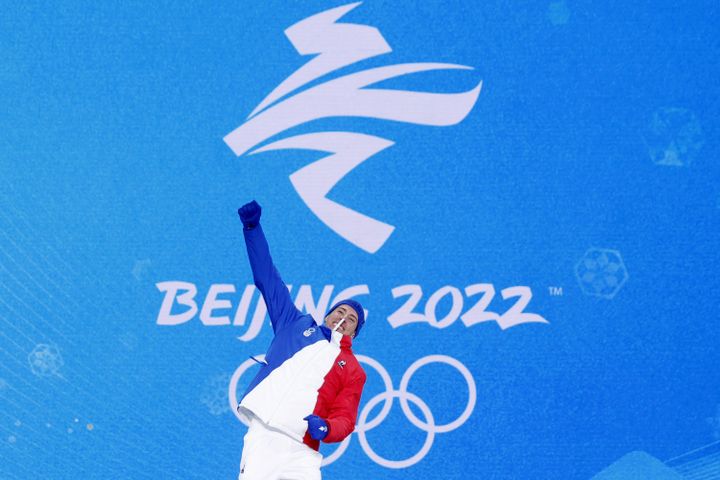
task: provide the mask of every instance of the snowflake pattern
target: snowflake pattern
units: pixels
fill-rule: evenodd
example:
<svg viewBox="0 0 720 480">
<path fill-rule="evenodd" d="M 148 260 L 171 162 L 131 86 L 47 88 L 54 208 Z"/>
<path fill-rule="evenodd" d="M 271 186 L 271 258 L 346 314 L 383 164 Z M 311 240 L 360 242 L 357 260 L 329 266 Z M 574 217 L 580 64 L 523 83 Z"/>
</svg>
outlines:
<svg viewBox="0 0 720 480">
<path fill-rule="evenodd" d="M 28 360 L 32 371 L 36 376 L 41 376 L 60 375 L 60 368 L 64 365 L 63 360 L 57 347 L 53 345 L 43 344 L 38 344 L 30 353 L 28 356 Z"/>
<path fill-rule="evenodd" d="M 586 295 L 597 296 L 608 299 L 612 299 L 617 293 L 628 278 L 628 274 L 619 251 L 607 249 L 591 248 L 585 254 L 575 268 L 576 277 L 582 290 Z"/>
<path fill-rule="evenodd" d="M 655 164 L 669 166 L 687 166 L 691 163 L 703 145 L 703 135 L 699 122 L 692 112 L 684 108 L 664 107 L 655 112 L 646 134 L 645 139 L 651 159 Z"/>
<path fill-rule="evenodd" d="M 231 412 L 228 401 L 228 388 L 231 378 L 230 374 L 222 374 L 214 377 L 207 382 L 206 383 L 201 398 L 201 402 L 207 406 L 210 413 L 216 416 L 222 415 L 224 412 Z"/>
</svg>

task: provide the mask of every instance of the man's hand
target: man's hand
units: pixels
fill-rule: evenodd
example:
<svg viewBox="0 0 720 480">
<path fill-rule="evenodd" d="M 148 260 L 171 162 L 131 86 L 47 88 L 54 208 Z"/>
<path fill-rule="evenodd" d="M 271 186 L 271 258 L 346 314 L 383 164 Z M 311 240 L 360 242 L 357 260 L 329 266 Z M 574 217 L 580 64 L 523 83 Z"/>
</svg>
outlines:
<svg viewBox="0 0 720 480">
<path fill-rule="evenodd" d="M 253 201 L 244 205 L 237 210 L 243 225 L 246 230 L 250 230 L 258 225 L 261 214 L 261 208 L 259 204 L 254 200 Z"/>
<path fill-rule="evenodd" d="M 324 439 L 329 433 L 329 428 L 325 420 L 320 417 L 316 415 L 309 415 L 302 419 L 308 421 L 308 431 L 313 439 L 320 441 Z"/>
</svg>

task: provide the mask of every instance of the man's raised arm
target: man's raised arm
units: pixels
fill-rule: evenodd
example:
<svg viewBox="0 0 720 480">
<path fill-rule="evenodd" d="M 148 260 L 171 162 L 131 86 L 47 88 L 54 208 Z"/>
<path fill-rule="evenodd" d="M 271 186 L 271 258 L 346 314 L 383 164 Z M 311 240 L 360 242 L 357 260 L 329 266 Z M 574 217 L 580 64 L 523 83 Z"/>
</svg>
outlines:
<svg viewBox="0 0 720 480">
<path fill-rule="evenodd" d="M 238 213 L 243 224 L 243 232 L 255 284 L 260 291 L 265 301 L 274 332 L 281 328 L 301 315 L 301 313 L 293 304 L 286 285 L 282 280 L 272 261 L 268 244 L 259 222 L 261 214 L 261 206 L 254 200 L 238 209 Z"/>
</svg>

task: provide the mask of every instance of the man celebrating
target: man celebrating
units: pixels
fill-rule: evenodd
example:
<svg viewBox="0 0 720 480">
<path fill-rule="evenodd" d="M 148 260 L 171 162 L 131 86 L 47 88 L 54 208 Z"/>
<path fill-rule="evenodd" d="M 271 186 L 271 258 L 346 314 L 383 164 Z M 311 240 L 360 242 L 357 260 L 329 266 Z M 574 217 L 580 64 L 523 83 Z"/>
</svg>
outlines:
<svg viewBox="0 0 720 480">
<path fill-rule="evenodd" d="M 288 291 L 272 261 L 266 239 L 259 223 L 262 208 L 254 200 L 237 210 L 243 225 L 243 231 L 255 284 L 264 298 L 274 332 L 274 336 L 260 370 L 241 399 L 238 409 L 251 423 L 244 439 L 239 480 L 319 479 L 322 456 L 318 451 L 320 441 L 341 442 L 354 430 L 360 397 L 367 376 L 351 351 L 352 339 L 358 335 L 365 322 L 364 310 L 357 301 L 350 299 L 340 301 L 332 307 L 320 326 L 309 314 L 303 314 L 293 305 Z"/>
</svg>

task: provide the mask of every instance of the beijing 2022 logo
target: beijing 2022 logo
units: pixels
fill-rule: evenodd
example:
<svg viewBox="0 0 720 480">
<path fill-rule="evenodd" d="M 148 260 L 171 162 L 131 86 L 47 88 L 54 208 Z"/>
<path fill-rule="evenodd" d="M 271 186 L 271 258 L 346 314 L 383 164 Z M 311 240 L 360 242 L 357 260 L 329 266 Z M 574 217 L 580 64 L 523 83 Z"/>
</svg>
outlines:
<svg viewBox="0 0 720 480">
<path fill-rule="evenodd" d="M 418 72 L 459 69 L 472 70 L 469 66 L 441 63 L 406 63 L 367 69 L 335 78 L 298 92 L 305 85 L 336 70 L 393 51 L 380 32 L 372 26 L 337 22 L 346 14 L 358 6 L 360 1 L 328 10 L 299 21 L 284 31 L 286 35 L 299 54 L 315 56 L 283 81 L 252 111 L 244 123 L 223 138 L 237 156 L 248 155 L 275 150 L 298 149 L 324 152 L 331 154 L 290 174 L 291 183 L 308 208 L 325 224 L 343 238 L 369 253 L 378 251 L 396 228 L 331 200 L 326 196 L 342 178 L 367 159 L 395 143 L 377 136 L 353 132 L 318 132 L 287 137 L 256 148 L 258 144 L 289 129 L 317 119 L 333 117 L 363 117 L 432 126 L 450 126 L 461 122 L 474 107 L 482 86 L 481 80 L 471 91 L 447 94 L 400 90 L 365 88 L 382 81 Z"/>
</svg>

